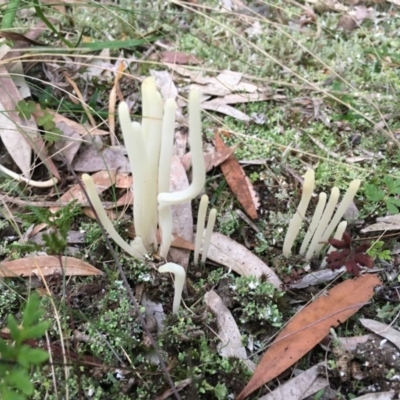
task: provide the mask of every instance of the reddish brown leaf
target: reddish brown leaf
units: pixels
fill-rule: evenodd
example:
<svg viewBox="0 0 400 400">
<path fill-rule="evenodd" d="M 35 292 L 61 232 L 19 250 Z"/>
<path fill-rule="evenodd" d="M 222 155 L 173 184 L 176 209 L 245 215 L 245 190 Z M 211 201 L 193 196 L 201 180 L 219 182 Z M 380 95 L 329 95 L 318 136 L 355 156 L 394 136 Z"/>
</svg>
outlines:
<svg viewBox="0 0 400 400">
<path fill-rule="evenodd" d="M 262 358 L 248 384 L 238 396 L 236 400 L 242 400 L 266 383 L 272 380 L 296 362 L 323 339 L 329 332 L 330 328 L 337 326 L 345 321 L 367 303 L 374 293 L 374 287 L 381 284 L 377 275 L 368 274 L 355 279 L 345 281 L 336 286 L 325 295 L 320 296 L 312 303 L 301 310 L 288 324 L 281 332 Z"/>
<path fill-rule="evenodd" d="M 258 219 L 257 209 L 259 206 L 253 186 L 245 174 L 241 166 L 232 154 L 227 160 L 220 165 L 223 174 L 232 191 L 249 216 L 253 219 Z M 227 147 L 219 135 L 218 130 L 215 133 L 215 145 L 218 152 L 224 151 Z"/>
<path fill-rule="evenodd" d="M 109 209 L 106 209 L 105 211 L 108 218 L 112 221 L 117 220 L 121 218 L 121 213 L 118 213 L 113 210 Z M 93 209 L 88 207 L 83 207 L 82 210 L 83 214 L 94 220 L 96 220 L 96 215 Z"/>
<path fill-rule="evenodd" d="M 242 276 L 246 276 L 267 277 L 268 281 L 278 289 L 282 287 L 282 282 L 272 268 L 271 268 L 251 251 L 244 246 L 238 243 L 232 239 L 218 232 L 214 232 L 211 237 L 211 241 L 208 253 L 207 258 L 232 270 Z"/>
<path fill-rule="evenodd" d="M 126 193 L 119 198 L 116 204 L 116 207 L 129 206 L 131 206 L 133 203 L 134 198 L 133 196 L 133 192 L 129 190 Z"/>
<path fill-rule="evenodd" d="M 171 245 L 171 247 L 175 247 L 174 248 L 187 250 L 194 251 L 194 244 L 180 236 L 176 235 L 173 235 L 173 239 Z M 133 239 L 136 235 L 134 230 L 134 226 L 133 224 L 128 226 L 128 233 L 127 231 L 128 237 L 129 237 Z M 158 244 L 161 244 L 161 235 L 159 230 L 156 231 L 156 236 Z"/>
<path fill-rule="evenodd" d="M 194 246 L 192 243 L 177 235 L 174 235 L 173 238 L 173 242 L 172 240 L 171 246 L 175 248 L 185 249 L 187 250 L 194 251 Z"/>
</svg>

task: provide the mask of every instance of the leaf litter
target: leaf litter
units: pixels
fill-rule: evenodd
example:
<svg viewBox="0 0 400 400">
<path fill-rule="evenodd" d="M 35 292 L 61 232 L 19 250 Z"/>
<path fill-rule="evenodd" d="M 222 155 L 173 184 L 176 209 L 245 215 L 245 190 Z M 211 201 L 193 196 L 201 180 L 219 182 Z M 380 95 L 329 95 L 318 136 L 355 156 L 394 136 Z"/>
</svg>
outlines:
<svg viewBox="0 0 400 400">
<path fill-rule="evenodd" d="M 129 189 L 132 184 L 130 179 L 118 186 L 118 176 L 127 177 L 122 171 L 129 172 L 129 164 L 126 170 L 119 163 L 126 163 L 122 146 L 110 150 L 100 142 L 92 143 L 93 136 L 107 136 L 110 132 L 91 127 L 89 128 L 55 113 L 54 118 L 58 128 L 63 132 L 63 138 L 53 146 L 56 153 L 61 153 L 69 163 L 73 163 L 77 171 L 94 172 L 100 171 L 99 175 L 94 176 L 99 193 L 103 193 L 113 185 L 126 189 L 127 193 L 117 200 L 116 207 L 131 204 L 134 197 Z M 250 121 L 249 116 L 229 105 L 257 101 L 263 101 L 273 99 L 278 100 L 286 98 L 244 80 L 243 74 L 230 71 L 222 71 L 215 77 L 207 77 L 202 73 L 184 72 L 204 93 L 203 108 L 225 114 L 244 121 Z M 210 260 L 222 265 L 244 276 L 254 275 L 259 276 L 266 275 L 276 287 L 280 287 L 281 281 L 272 269 L 252 252 L 234 240 L 223 236 L 214 235 Z M 246 359 L 246 351 L 240 341 L 240 332 L 229 310 L 220 299 L 213 298 L 213 291 L 209 291 L 204 298 L 210 309 L 214 310 L 219 327 L 219 335 L 225 338 L 226 354 L 240 354 L 240 358 Z M 187 250 L 181 262 L 189 263 L 189 250 L 193 250 L 193 217 L 190 209 L 176 214 L 177 223 L 181 234 L 189 239 L 176 235 L 174 240 L 176 246 Z M 238 188 L 232 190 L 237 198 L 242 198 L 243 202 L 242 206 L 251 217 L 257 219 L 259 206 L 249 179 L 243 185 L 243 174 L 225 179 L 239 182 Z M 177 164 L 176 178 L 183 189 L 188 183 L 185 171 L 190 168 L 190 155 L 182 153 L 186 152 L 185 132 L 182 136 L 181 160 L 174 160 Z M 163 62 L 175 64 L 169 68 L 178 71 L 176 64 L 196 62 L 190 54 L 172 51 L 161 54 Z M 168 97 L 172 89 L 173 97 L 179 93 L 172 79 L 171 74 L 151 71 L 159 80 L 164 99 Z M 109 52 L 105 51 L 102 55 L 103 59 L 99 62 L 95 59 L 92 63 L 93 68 L 87 77 L 104 74 L 111 76 L 110 69 L 116 67 L 109 62 Z M 233 149 L 225 147 L 222 151 L 218 150 L 214 153 L 205 154 L 209 159 L 207 170 L 218 166 L 229 158 L 234 160 Z M 296 393 L 297 388 L 303 394 L 303 385 L 294 379 L 279 387 L 274 395 L 290 399 L 290 394 Z M 64 195 L 60 203 L 76 199 L 83 204 L 87 203 L 79 185 L 73 185 Z M 318 365 L 303 373 L 303 383 L 307 384 L 315 378 Z M 260 26 L 253 23 L 254 31 L 247 31 L 248 34 L 261 35 Z M 317 285 L 325 280 L 317 279 L 307 285 Z M 225 350 L 221 343 L 218 347 L 222 354 Z M 114 86 L 116 92 L 119 79 L 115 79 Z M 366 157 L 353 159 L 364 162 Z M 46 267 L 51 272 L 52 262 L 46 261 L 51 267 Z M 214 299 L 214 305 L 209 305 L 210 298 Z M 164 314 L 162 308 L 154 311 Z M 85 152 L 89 146 L 92 152 Z M 112 102 L 117 101 L 114 95 Z M 261 398 L 272 398 L 268 395 Z M 230 335 L 234 340 L 230 343 Z M 29 274 L 29 268 L 24 273 Z M 55 268 L 54 273 L 60 273 Z M 149 306 L 150 317 L 152 310 Z M 284 388 L 286 384 L 288 392 Z"/>
<path fill-rule="evenodd" d="M 374 320 L 362 318 L 360 321 L 363 326 L 372 331 L 376 334 L 383 337 L 387 339 L 391 342 L 400 350 L 400 332 L 392 327 L 386 324 Z"/>
<path fill-rule="evenodd" d="M 261 359 L 250 381 L 237 398 L 239 400 L 243 399 L 262 386 L 276 377 L 296 362 L 321 341 L 329 332 L 332 326 L 335 327 L 344 322 L 366 304 L 373 295 L 375 287 L 382 283 L 376 275 L 371 274 L 342 282 L 326 293 L 321 295 L 293 317 L 275 339 Z"/>
<path fill-rule="evenodd" d="M 59 257 L 45 255 L 47 256 L 31 256 L 11 261 L 4 261 L 0 262 L 0 277 L 24 277 L 39 276 L 37 277 L 54 275 L 67 276 L 80 276 L 101 275 L 105 274 L 102 271 L 83 261 L 72 257 Z"/>
<path fill-rule="evenodd" d="M 309 397 L 330 385 L 327 378 L 322 376 L 321 372 L 328 368 L 327 366 L 323 361 L 305 371 L 301 371 L 301 373 L 283 384 L 270 393 L 257 399 L 260 400 L 300 400 Z"/>
<path fill-rule="evenodd" d="M 25 177 L 30 178 L 31 174 L 32 149 L 35 152 L 47 167 L 50 172 L 58 179 L 61 179 L 58 170 L 51 158 L 49 158 L 43 140 L 38 134 L 38 128 L 33 117 L 27 118 L 21 118 L 16 111 L 11 110 L 18 110 L 17 103 L 23 99 L 10 75 L 4 66 L 0 66 L 0 70 L 2 90 L 2 95 L 0 101 L 2 123 L 9 128 L 0 130 L 0 137 L 10 155 Z"/>
</svg>

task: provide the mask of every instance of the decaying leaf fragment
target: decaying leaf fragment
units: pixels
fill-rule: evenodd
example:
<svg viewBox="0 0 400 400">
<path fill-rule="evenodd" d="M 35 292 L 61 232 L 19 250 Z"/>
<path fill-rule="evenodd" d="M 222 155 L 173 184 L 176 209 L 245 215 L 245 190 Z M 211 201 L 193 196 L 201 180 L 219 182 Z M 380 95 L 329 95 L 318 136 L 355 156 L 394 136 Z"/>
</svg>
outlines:
<svg viewBox="0 0 400 400">
<path fill-rule="evenodd" d="M 335 327 L 342 323 L 364 306 L 374 294 L 374 287 L 381 284 L 377 275 L 371 274 L 342 282 L 325 294 L 320 296 L 312 303 L 301 310 L 280 333 L 263 356 L 248 384 L 238 396 L 236 400 L 242 400 L 263 385 L 276 377 L 296 362 L 315 346 L 328 334 L 331 327 Z"/>
</svg>

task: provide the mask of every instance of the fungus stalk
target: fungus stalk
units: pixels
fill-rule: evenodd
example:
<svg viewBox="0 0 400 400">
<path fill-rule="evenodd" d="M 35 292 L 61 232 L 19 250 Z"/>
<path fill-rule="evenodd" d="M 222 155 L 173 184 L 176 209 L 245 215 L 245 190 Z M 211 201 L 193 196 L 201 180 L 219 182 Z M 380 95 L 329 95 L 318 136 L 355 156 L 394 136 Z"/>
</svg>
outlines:
<svg viewBox="0 0 400 400">
<path fill-rule="evenodd" d="M 203 152 L 201 128 L 200 101 L 200 95 L 198 89 L 194 89 L 190 91 L 189 100 L 189 141 L 192 158 L 192 181 L 188 188 L 177 192 L 164 192 L 158 194 L 159 225 L 161 229 L 163 237 L 171 237 L 172 233 L 172 218 L 170 209 L 171 205 L 180 204 L 190 201 L 200 193 L 205 184 L 205 166 Z M 161 257 L 165 258 L 169 250 L 169 246 L 164 245 L 160 253 Z M 162 168 L 161 163 L 159 168 Z"/>
<path fill-rule="evenodd" d="M 299 253 L 300 255 L 304 255 L 306 251 L 308 245 L 312 237 L 318 226 L 321 222 L 321 218 L 326 202 L 327 197 L 325 193 L 321 192 L 319 196 L 319 201 L 315 210 L 311 223 L 305 236 Z"/>
<path fill-rule="evenodd" d="M 129 246 L 116 232 L 103 209 L 92 180 L 87 174 L 83 178 L 88 194 L 103 225 L 118 245 L 130 254 L 141 259 L 146 253 L 157 249 L 156 231 L 158 222 L 162 237 L 160 251 L 161 257 L 166 258 L 171 245 L 173 224 L 171 209 L 171 205 L 189 202 L 201 192 L 205 183 L 205 166 L 202 147 L 200 104 L 200 95 L 198 90 L 191 90 L 189 97 L 189 142 L 192 155 L 192 164 L 193 178 L 189 187 L 182 191 L 169 193 L 171 157 L 172 158 L 176 107 L 175 100 L 169 99 L 163 108 L 163 103 L 153 78 L 148 78 L 143 81 L 142 87 L 143 99 L 143 110 L 142 123 L 132 122 L 127 104 L 123 102 L 119 104 L 118 111 L 121 128 L 134 180 L 133 186 L 134 196 L 133 212 L 136 236 Z"/>
<path fill-rule="evenodd" d="M 306 173 L 304 178 L 304 182 L 302 196 L 300 203 L 297 210 L 295 214 L 292 218 L 289 224 L 283 247 L 283 254 L 285 257 L 289 257 L 294 242 L 298 234 L 301 227 L 302 222 L 305 217 L 306 212 L 312 195 L 314 190 L 315 182 L 315 178 L 314 171 L 310 169 Z"/>
<path fill-rule="evenodd" d="M 204 231 L 206 216 L 208 205 L 209 200 L 207 195 L 202 195 L 201 199 L 198 212 L 197 225 L 195 242 L 194 259 L 194 265 L 197 266 L 200 252 L 201 250 L 201 245 L 203 241 Z"/>
<path fill-rule="evenodd" d="M 313 257 L 315 250 L 318 245 L 323 233 L 326 229 L 333 214 L 338 201 L 340 195 L 340 191 L 337 187 L 333 187 L 331 191 L 330 197 L 327 205 L 321 217 L 317 228 L 308 250 L 305 257 L 308 261 Z"/>
<path fill-rule="evenodd" d="M 177 204 L 181 204 L 190 201 L 200 193 L 205 184 L 205 165 L 203 153 L 203 147 L 201 129 L 200 102 L 200 95 L 198 89 L 192 89 L 189 96 L 189 141 L 192 158 L 192 181 L 188 188 L 181 191 L 170 193 L 160 193 L 158 196 L 159 207 Z"/>
<path fill-rule="evenodd" d="M 322 249 L 324 245 L 330 237 L 335 228 L 337 227 L 341 219 L 353 200 L 356 194 L 361 183 L 360 179 L 354 179 L 350 184 L 348 189 L 343 197 L 343 198 L 337 209 L 337 210 L 331 221 L 322 235 L 320 239 L 321 243 L 316 247 L 316 252 L 319 253 Z"/>
<path fill-rule="evenodd" d="M 165 105 L 164 115 L 162 129 L 162 140 L 159 164 L 158 179 L 158 193 L 169 192 L 170 186 L 170 179 L 171 161 L 173 153 L 173 146 L 175 122 L 176 104 L 174 100 L 168 99 Z M 161 257 L 166 258 L 172 242 L 172 233 L 173 225 L 171 208 L 166 206 L 159 209 L 158 212 L 159 224 L 161 232 L 161 240 L 160 253 Z"/>
<path fill-rule="evenodd" d="M 147 207 L 149 201 L 147 197 L 151 194 L 149 183 L 151 179 L 148 168 L 148 158 L 146 150 L 146 145 L 142 133 L 142 129 L 140 124 L 136 122 L 131 122 L 128 107 L 126 103 L 120 103 L 118 109 L 120 122 L 125 144 L 127 151 L 132 173 L 134 177 L 133 189 L 134 193 L 134 222 L 136 237 L 136 242 L 141 241 L 148 250 L 152 246 L 156 246 L 156 237 L 155 239 L 156 226 L 154 226 L 154 220 L 153 209 Z"/>
<path fill-rule="evenodd" d="M 82 176 L 82 180 L 84 184 L 89 198 L 93 206 L 100 221 L 104 228 L 113 240 L 125 251 L 133 257 L 142 258 L 146 253 L 146 249 L 143 247 L 139 248 L 135 248 L 131 246 L 126 242 L 122 238 L 117 232 L 102 206 L 101 201 L 97 192 L 96 187 L 90 175 L 84 174 Z"/>
<path fill-rule="evenodd" d="M 204 235 L 203 246 L 202 254 L 201 263 L 204 263 L 206 260 L 211 240 L 212 233 L 214 229 L 215 222 L 216 222 L 217 211 L 214 207 L 210 212 L 209 215 L 206 230 Z"/>
<path fill-rule="evenodd" d="M 173 313 L 175 314 L 178 312 L 181 301 L 183 288 L 185 283 L 186 273 L 182 266 L 174 263 L 168 263 L 158 268 L 159 272 L 163 273 L 168 272 L 175 274 L 174 288 Z"/>
<path fill-rule="evenodd" d="M 12 178 L 20 182 L 23 182 L 33 187 L 44 188 L 50 187 L 56 185 L 58 181 L 57 178 L 52 178 L 46 181 L 36 181 L 25 177 L 12 171 L 0 164 L 0 171 L 6 174 Z"/>
<path fill-rule="evenodd" d="M 205 228 L 205 224 L 206 216 L 209 200 L 207 195 L 203 195 L 200 203 L 198 213 L 196 235 L 194 257 L 194 265 L 197 266 L 199 259 L 199 255 L 202 251 L 201 263 L 204 263 L 206 260 L 213 230 L 215 224 L 217 212 L 215 208 L 210 211 L 206 229 Z M 201 247 L 203 242 L 203 248 Z"/>
</svg>

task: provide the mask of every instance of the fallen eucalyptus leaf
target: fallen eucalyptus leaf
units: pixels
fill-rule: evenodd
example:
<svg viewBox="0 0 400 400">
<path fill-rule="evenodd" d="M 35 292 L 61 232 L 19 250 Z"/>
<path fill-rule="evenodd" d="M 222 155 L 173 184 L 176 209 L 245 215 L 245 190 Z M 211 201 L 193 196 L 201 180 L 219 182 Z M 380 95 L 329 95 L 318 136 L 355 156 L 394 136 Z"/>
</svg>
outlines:
<svg viewBox="0 0 400 400">
<path fill-rule="evenodd" d="M 278 388 L 264 396 L 261 397 L 257 400 L 299 400 L 311 396 L 315 393 L 323 389 L 329 385 L 329 382 L 327 378 L 320 375 L 321 370 L 325 369 L 328 367 L 322 362 L 312 367 L 281 385 Z"/>
<path fill-rule="evenodd" d="M 0 277 L 15 277 L 46 276 L 57 274 L 68 276 L 80 276 L 103 275 L 103 272 L 89 264 L 81 260 L 71 257 L 41 256 L 32 256 L 11 261 L 4 261 L 0 263 Z"/>
<path fill-rule="evenodd" d="M 386 324 L 370 319 L 359 319 L 362 325 L 376 334 L 385 338 L 394 344 L 398 348 L 400 349 L 400 332 Z"/>
<path fill-rule="evenodd" d="M 215 316 L 217 318 L 218 330 L 218 337 L 221 341 L 217 346 L 218 351 L 221 356 L 227 358 L 234 357 L 243 360 L 248 367 L 254 372 L 256 365 L 250 360 L 248 358 L 245 348 L 242 343 L 242 336 L 232 315 L 228 308 L 224 304 L 220 296 L 215 291 L 211 290 L 205 294 L 205 304 Z"/>
<path fill-rule="evenodd" d="M 296 362 L 315 346 L 329 333 L 331 328 L 335 327 L 344 322 L 366 304 L 374 294 L 374 288 L 382 283 L 377 275 L 369 274 L 344 281 L 316 299 L 310 304 L 301 309 L 299 313 L 293 317 L 264 354 L 249 382 L 236 399 L 242 400 L 266 383 L 272 380 Z"/>
<path fill-rule="evenodd" d="M 211 236 L 211 241 L 207 258 L 222 265 L 234 271 L 242 276 L 254 276 L 259 277 L 263 275 L 267 276 L 269 282 L 277 288 L 281 288 L 282 282 L 272 269 L 268 267 L 265 263 L 244 246 L 225 236 L 219 233 L 215 232 Z"/>
</svg>

